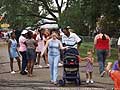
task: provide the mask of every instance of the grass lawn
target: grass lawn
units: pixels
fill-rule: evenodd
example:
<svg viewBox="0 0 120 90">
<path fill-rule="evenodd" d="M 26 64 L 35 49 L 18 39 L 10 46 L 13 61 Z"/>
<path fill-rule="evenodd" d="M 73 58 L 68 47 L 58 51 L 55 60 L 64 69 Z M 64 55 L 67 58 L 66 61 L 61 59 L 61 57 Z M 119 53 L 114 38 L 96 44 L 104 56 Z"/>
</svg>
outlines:
<svg viewBox="0 0 120 90">
<path fill-rule="evenodd" d="M 93 42 L 83 42 L 80 47 L 80 55 L 81 57 L 85 57 L 87 54 L 87 50 L 94 48 L 93 47 Z M 107 62 L 112 61 L 113 63 L 116 59 L 117 61 L 117 49 L 116 48 L 112 48 L 111 51 L 111 55 L 108 59 L 107 57 Z M 94 53 L 94 56 L 96 62 L 96 53 Z"/>
<path fill-rule="evenodd" d="M 88 49 L 92 49 L 93 47 L 93 42 L 83 42 L 80 47 L 80 55 L 81 57 L 85 57 L 87 55 L 87 51 Z M 107 61 L 112 61 L 113 63 L 116 59 L 117 61 L 117 49 L 116 48 L 112 48 L 111 53 L 111 57 L 107 58 Z M 3 46 L 7 44 L 0 44 L 0 47 L 5 47 Z M 94 56 L 96 62 L 96 53 L 94 53 Z M 1 57 L 0 56 L 0 58 L 1 58 Z"/>
</svg>

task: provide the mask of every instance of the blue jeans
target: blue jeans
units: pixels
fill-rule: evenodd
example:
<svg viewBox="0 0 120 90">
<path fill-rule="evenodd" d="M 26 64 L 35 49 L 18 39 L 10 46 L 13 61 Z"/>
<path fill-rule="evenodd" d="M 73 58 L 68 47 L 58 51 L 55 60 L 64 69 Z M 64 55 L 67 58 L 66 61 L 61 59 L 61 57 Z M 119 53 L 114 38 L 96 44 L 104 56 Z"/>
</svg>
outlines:
<svg viewBox="0 0 120 90">
<path fill-rule="evenodd" d="M 27 66 L 27 58 L 26 51 L 22 52 L 20 52 L 20 53 L 22 57 L 22 71 L 26 71 L 25 70 Z"/>
<path fill-rule="evenodd" d="M 101 74 L 104 70 L 105 66 L 105 61 L 108 54 L 108 50 L 96 50 L 97 52 L 97 57 L 99 65 L 99 71 Z"/>
<path fill-rule="evenodd" d="M 60 55 L 54 56 L 48 55 L 48 61 L 50 65 L 50 79 L 54 81 L 55 83 L 57 81 L 58 73 L 58 64 L 60 59 Z"/>
</svg>

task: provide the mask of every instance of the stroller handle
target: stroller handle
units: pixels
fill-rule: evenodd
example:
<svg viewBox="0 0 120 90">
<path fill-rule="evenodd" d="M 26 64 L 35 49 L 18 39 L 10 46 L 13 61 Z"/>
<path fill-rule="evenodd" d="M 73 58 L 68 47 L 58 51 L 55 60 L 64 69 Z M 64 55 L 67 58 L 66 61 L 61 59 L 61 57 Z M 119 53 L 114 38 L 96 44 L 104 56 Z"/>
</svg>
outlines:
<svg viewBox="0 0 120 90">
<path fill-rule="evenodd" d="M 64 55 L 73 55 L 78 56 L 79 54 L 78 50 L 76 48 L 72 47 L 67 47 L 69 48 L 64 51 Z"/>
<path fill-rule="evenodd" d="M 71 47 L 71 48 L 75 46 L 77 43 L 76 41 L 73 45 L 71 45 L 63 43 L 63 46 Z"/>
</svg>

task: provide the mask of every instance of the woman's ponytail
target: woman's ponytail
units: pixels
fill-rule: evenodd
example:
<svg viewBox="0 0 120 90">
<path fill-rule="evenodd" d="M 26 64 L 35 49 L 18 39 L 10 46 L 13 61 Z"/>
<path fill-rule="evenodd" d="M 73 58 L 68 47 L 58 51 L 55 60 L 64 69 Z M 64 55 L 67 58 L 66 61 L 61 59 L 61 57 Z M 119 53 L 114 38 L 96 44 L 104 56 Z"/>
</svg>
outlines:
<svg viewBox="0 0 120 90">
<path fill-rule="evenodd" d="M 42 29 L 39 29 L 38 31 L 40 35 L 41 40 L 43 40 L 42 31 Z"/>
<path fill-rule="evenodd" d="M 41 32 L 40 31 L 40 37 L 42 41 L 43 39 L 43 37 Z"/>
<path fill-rule="evenodd" d="M 102 40 L 106 40 L 106 38 L 105 34 L 103 34 L 102 39 Z"/>
</svg>

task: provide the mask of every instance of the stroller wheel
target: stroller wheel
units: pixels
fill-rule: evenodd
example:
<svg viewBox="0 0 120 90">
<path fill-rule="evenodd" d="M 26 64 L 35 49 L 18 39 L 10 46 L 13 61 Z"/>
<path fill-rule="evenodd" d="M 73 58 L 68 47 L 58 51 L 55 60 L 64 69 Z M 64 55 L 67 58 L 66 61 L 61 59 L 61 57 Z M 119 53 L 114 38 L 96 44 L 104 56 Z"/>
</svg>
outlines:
<svg viewBox="0 0 120 90">
<path fill-rule="evenodd" d="M 59 86 L 65 86 L 65 80 L 59 80 Z"/>
<path fill-rule="evenodd" d="M 80 79 L 76 79 L 76 84 L 78 87 L 81 83 Z"/>
</svg>

